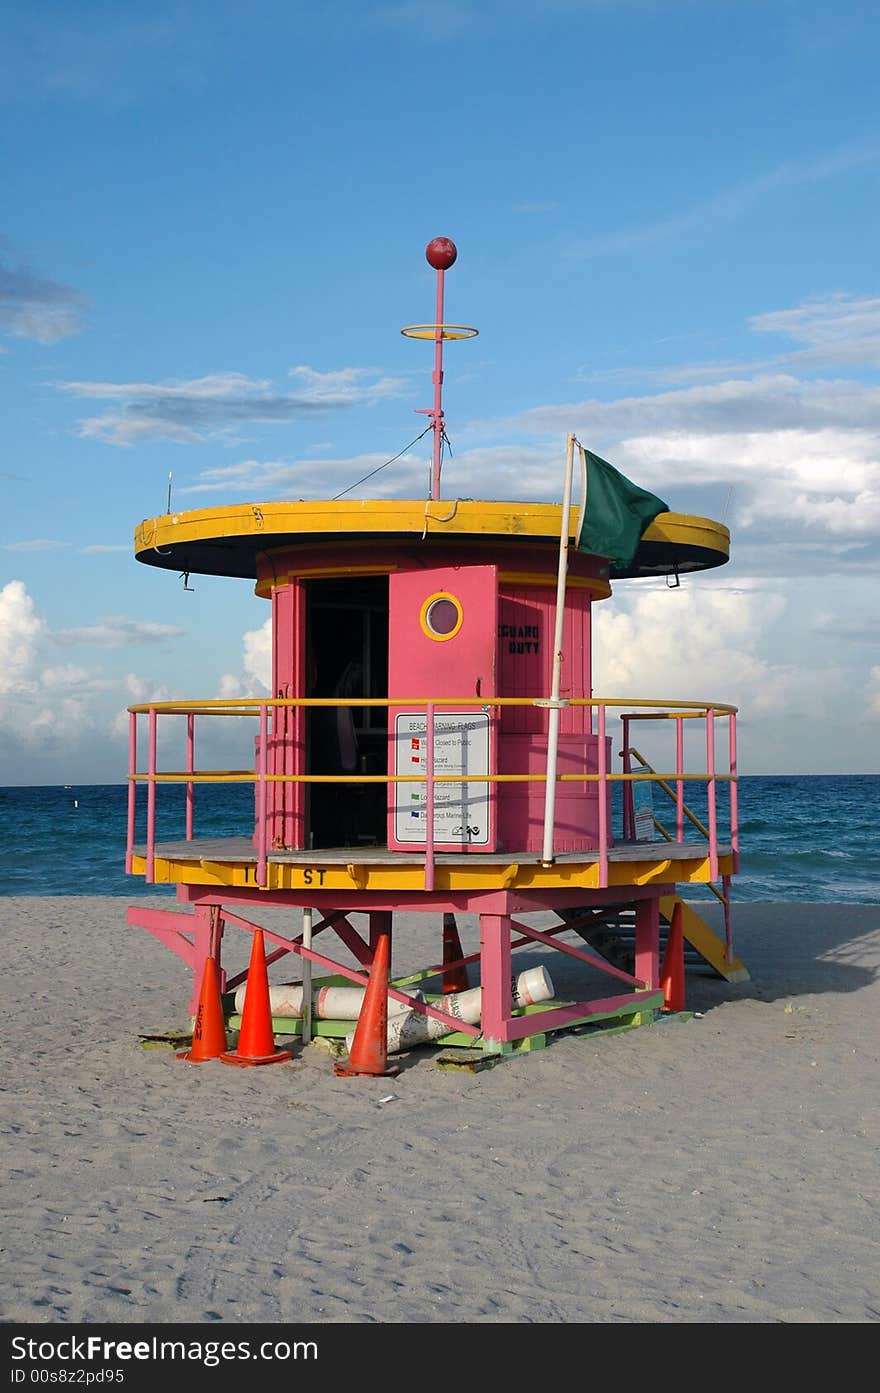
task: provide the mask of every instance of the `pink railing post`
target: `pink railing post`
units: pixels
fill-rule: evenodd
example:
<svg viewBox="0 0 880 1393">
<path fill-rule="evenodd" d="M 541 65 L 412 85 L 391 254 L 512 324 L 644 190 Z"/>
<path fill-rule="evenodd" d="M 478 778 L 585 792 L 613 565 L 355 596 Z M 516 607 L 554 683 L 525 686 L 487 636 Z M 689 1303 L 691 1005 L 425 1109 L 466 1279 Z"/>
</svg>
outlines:
<svg viewBox="0 0 880 1393">
<path fill-rule="evenodd" d="M 599 888 L 606 888 L 608 884 L 608 839 L 607 798 L 608 790 L 606 748 L 606 715 L 604 703 L 599 705 L 597 726 L 598 736 L 597 766 L 599 799 L 598 812 L 599 856 Z"/>
<path fill-rule="evenodd" d="M 434 842 L 434 704 L 429 702 L 426 707 L 426 829 L 424 889 L 429 892 L 434 889 L 435 867 Z"/>
<path fill-rule="evenodd" d="M 739 872 L 739 851 L 737 761 L 736 722 L 736 712 L 731 712 L 729 716 L 729 761 L 730 837 L 732 852 L 734 873 Z"/>
<path fill-rule="evenodd" d="M 681 776 L 684 772 L 683 765 L 683 716 L 676 716 L 676 773 L 678 777 L 676 781 L 676 839 L 678 843 L 682 843 L 684 839 L 684 785 Z"/>
<path fill-rule="evenodd" d="M 151 706 L 149 710 L 147 813 L 147 851 L 145 873 L 145 883 L 154 883 L 156 811 L 157 709 Z"/>
<path fill-rule="evenodd" d="M 713 708 L 707 708 L 706 715 L 707 787 L 709 842 L 709 869 L 710 881 L 714 883 L 719 877 L 718 860 L 716 791 L 715 768 L 715 712 Z"/>
<path fill-rule="evenodd" d="M 194 783 L 190 780 L 186 786 L 186 840 L 191 841 L 193 837 Z M 187 716 L 187 772 L 194 773 L 194 714 L 190 712 Z"/>
<path fill-rule="evenodd" d="M 131 874 L 136 821 L 136 783 L 134 777 L 136 772 L 137 750 L 137 717 L 135 712 L 130 712 L 129 729 L 128 791 L 127 812 L 127 841 L 125 865 L 126 874 Z"/>
<path fill-rule="evenodd" d="M 625 781 L 623 787 L 622 812 L 622 835 L 625 840 L 635 840 L 633 796 L 632 785 L 630 781 Z M 623 735 L 623 774 L 631 774 L 630 735 L 630 718 L 626 715 L 622 715 Z"/>
<path fill-rule="evenodd" d="M 257 778 L 257 835 L 258 846 L 257 885 L 264 889 L 267 884 L 267 783 L 268 708 L 266 702 L 260 703 Z"/>
</svg>

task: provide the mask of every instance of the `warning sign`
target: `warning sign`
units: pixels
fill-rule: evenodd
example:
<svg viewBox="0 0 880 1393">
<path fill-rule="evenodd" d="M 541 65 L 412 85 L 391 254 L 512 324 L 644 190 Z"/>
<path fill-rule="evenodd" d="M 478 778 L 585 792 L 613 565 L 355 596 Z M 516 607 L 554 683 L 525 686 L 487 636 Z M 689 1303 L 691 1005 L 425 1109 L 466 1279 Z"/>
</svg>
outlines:
<svg viewBox="0 0 880 1393">
<path fill-rule="evenodd" d="M 445 781 L 434 784 L 434 845 L 488 846 L 490 839 L 490 786 L 487 778 L 474 777 L 468 782 Z M 489 772 L 490 731 L 488 714 L 480 712 L 442 712 L 434 715 L 434 773 L 438 776 L 462 775 L 487 776 Z M 395 722 L 393 767 L 397 775 L 411 775 L 426 772 L 426 715 L 414 713 L 397 715 Z M 427 814 L 426 783 L 420 781 L 395 784 L 394 837 L 401 842 L 425 844 Z"/>
</svg>

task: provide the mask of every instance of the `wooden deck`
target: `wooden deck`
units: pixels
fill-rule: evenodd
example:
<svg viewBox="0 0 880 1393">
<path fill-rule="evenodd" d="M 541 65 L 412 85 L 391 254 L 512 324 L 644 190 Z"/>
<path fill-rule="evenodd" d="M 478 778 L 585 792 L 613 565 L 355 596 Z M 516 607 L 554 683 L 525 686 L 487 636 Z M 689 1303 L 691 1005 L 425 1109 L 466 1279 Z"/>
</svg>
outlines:
<svg viewBox="0 0 880 1393">
<path fill-rule="evenodd" d="M 345 866 L 351 864 L 388 867 L 424 864 L 424 853 L 420 848 L 406 851 L 389 850 L 387 846 L 364 845 L 300 850 L 269 850 L 266 857 L 269 865 L 313 866 L 317 864 Z M 247 837 L 184 840 L 157 843 L 154 852 L 156 859 L 182 864 L 257 865 L 258 857 L 253 840 Z M 634 863 L 702 860 L 708 856 L 708 845 L 704 840 L 679 843 L 661 841 L 617 841 L 607 852 L 609 863 Z M 502 851 L 435 852 L 436 866 L 509 866 L 513 861 L 523 867 L 542 865 L 542 857 L 538 852 L 511 849 Z M 593 865 L 599 862 L 599 851 L 556 852 L 554 865 Z M 135 857 L 146 860 L 147 848 L 142 844 L 133 847 Z M 731 856 L 731 847 L 726 844 L 718 847 L 719 859 Z"/>
</svg>

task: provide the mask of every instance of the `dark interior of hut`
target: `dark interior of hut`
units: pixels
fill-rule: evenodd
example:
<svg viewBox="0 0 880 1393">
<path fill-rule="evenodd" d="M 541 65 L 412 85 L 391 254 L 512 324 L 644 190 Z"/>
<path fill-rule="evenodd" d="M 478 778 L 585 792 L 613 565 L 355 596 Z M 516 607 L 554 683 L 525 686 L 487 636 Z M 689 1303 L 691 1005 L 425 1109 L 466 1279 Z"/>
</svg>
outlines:
<svg viewBox="0 0 880 1393">
<path fill-rule="evenodd" d="M 389 605 L 387 576 L 356 576 L 308 582 L 307 632 L 310 652 L 309 671 L 310 696 L 386 698 L 388 694 L 388 637 Z M 387 771 L 387 707 L 354 707 L 346 708 L 309 708 L 307 718 L 308 773 L 379 775 Z M 309 784 L 308 811 L 309 844 L 314 847 L 373 845 L 386 843 L 387 786 L 383 784 Z"/>
</svg>

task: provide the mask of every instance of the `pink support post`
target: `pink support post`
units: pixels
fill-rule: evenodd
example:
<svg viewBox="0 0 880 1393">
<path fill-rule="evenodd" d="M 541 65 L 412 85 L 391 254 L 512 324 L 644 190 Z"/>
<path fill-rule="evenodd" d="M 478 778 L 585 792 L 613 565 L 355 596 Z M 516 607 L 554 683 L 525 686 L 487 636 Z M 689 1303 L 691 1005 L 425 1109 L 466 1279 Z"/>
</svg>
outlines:
<svg viewBox="0 0 880 1393">
<path fill-rule="evenodd" d="M 194 782 L 188 781 L 186 788 L 186 840 L 191 841 L 193 837 L 194 791 Z M 190 712 L 187 716 L 187 772 L 194 773 L 194 714 Z"/>
<path fill-rule="evenodd" d="M 157 719 L 157 712 L 155 707 L 149 709 L 147 810 L 147 850 L 145 872 L 145 883 L 154 883 L 155 857 L 156 799 Z"/>
<path fill-rule="evenodd" d="M 435 864 L 434 839 L 434 705 L 428 702 L 426 709 L 426 832 L 424 889 L 429 892 L 434 889 Z"/>
<path fill-rule="evenodd" d="M 389 937 L 389 963 L 393 954 L 392 931 L 392 911 L 373 910 L 369 911 L 369 924 L 370 948 L 374 954 L 379 940 L 382 935 Z"/>
<path fill-rule="evenodd" d="M 211 906 L 195 905 L 193 915 L 193 950 L 192 963 L 193 971 L 192 992 L 189 1004 L 189 1013 L 193 1016 L 197 1013 L 205 962 L 212 953 L 214 946 L 214 929 L 216 918 L 216 910 Z"/>
<path fill-rule="evenodd" d="M 736 714 L 732 712 L 729 717 L 729 769 L 730 775 L 729 788 L 730 810 L 730 837 L 733 859 L 733 870 L 736 874 L 739 870 L 739 850 L 737 760 Z"/>
<path fill-rule="evenodd" d="M 127 874 L 131 874 L 136 822 L 136 783 L 134 777 L 136 771 L 137 749 L 137 715 L 132 711 L 129 722 L 129 769 L 127 820 L 127 840 L 125 868 Z"/>
<path fill-rule="evenodd" d="M 257 884 L 264 889 L 267 884 L 267 804 L 266 789 L 268 730 L 268 708 L 265 702 L 260 704 L 258 749 L 257 812 L 257 850 L 258 854 L 257 875 Z"/>
<path fill-rule="evenodd" d="M 635 908 L 635 976 L 643 981 L 649 990 L 657 989 L 659 982 L 659 898 L 653 897 L 637 901 Z"/>
<path fill-rule="evenodd" d="M 510 918 L 504 915 L 480 914 L 482 1007 L 481 1016 L 482 1034 L 487 1044 L 505 1041 L 506 1027 L 511 1011 L 511 965 Z"/>
<path fill-rule="evenodd" d="M 598 806 L 599 874 L 599 888 L 606 888 L 608 884 L 608 813 L 607 796 L 608 791 L 607 772 L 605 721 L 606 714 L 604 705 L 599 705 L 597 729 L 598 737 L 597 762 L 599 801 Z"/>
<path fill-rule="evenodd" d="M 713 708 L 708 708 L 706 714 L 707 790 L 710 865 L 709 870 L 710 880 L 714 883 L 719 877 L 718 858 L 716 791 L 715 768 L 715 712 Z"/>
<path fill-rule="evenodd" d="M 676 715 L 676 772 L 677 776 L 676 785 L 676 839 L 678 843 L 684 842 L 684 783 L 680 776 L 684 773 L 683 756 L 683 717 Z"/>
</svg>

